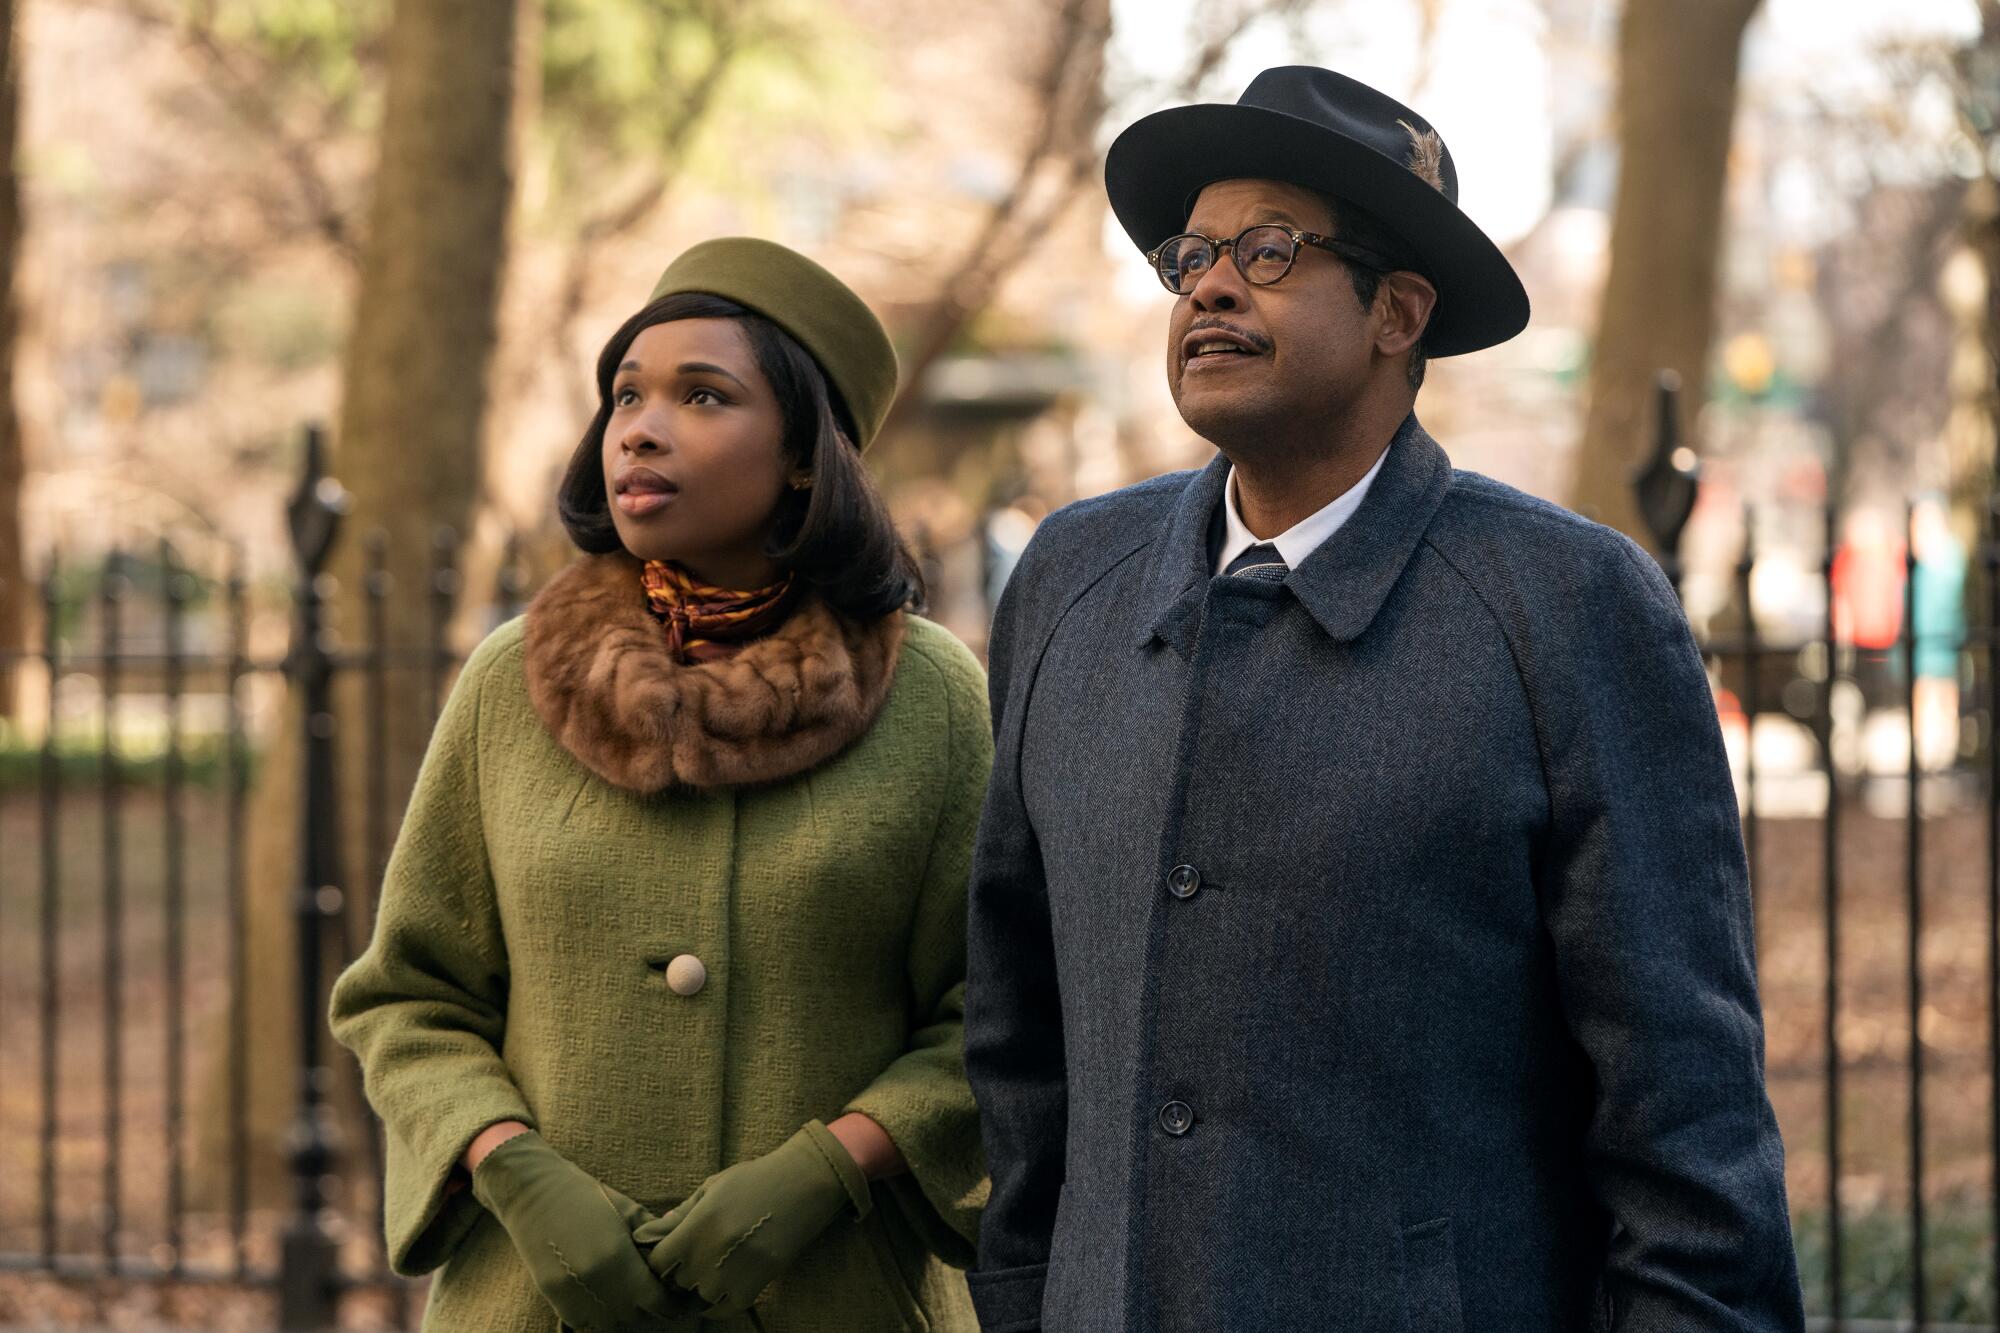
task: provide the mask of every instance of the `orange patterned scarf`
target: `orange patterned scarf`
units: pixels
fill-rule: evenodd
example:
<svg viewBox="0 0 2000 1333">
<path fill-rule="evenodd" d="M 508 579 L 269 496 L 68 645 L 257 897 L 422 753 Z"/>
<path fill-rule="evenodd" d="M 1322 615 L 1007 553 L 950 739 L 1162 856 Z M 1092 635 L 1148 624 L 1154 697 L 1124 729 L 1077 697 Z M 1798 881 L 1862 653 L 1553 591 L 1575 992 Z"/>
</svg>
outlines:
<svg viewBox="0 0 2000 1333">
<path fill-rule="evenodd" d="M 731 657 L 747 642 L 771 631 L 789 615 L 795 599 L 795 582 L 791 574 L 766 587 L 748 591 L 731 590 L 699 582 L 674 562 L 648 561 L 643 566 L 642 580 L 650 613 L 665 625 L 668 654 L 680 661 L 696 663 Z"/>
</svg>

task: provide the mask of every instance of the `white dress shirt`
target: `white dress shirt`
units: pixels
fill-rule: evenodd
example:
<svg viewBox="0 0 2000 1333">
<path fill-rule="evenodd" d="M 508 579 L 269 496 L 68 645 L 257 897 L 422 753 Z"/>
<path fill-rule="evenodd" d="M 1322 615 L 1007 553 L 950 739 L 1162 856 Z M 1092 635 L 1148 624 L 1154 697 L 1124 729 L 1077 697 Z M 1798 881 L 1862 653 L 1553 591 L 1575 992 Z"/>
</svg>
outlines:
<svg viewBox="0 0 2000 1333">
<path fill-rule="evenodd" d="M 1358 508 L 1382 466 L 1388 451 L 1386 447 L 1369 471 L 1355 484 L 1321 509 L 1269 540 L 1289 567 L 1294 569 L 1340 528 Z M 1224 517 L 1225 532 L 1213 573 L 1219 575 L 1244 551 L 1259 542 L 1240 516 L 1236 492 L 1236 470 L 1232 465 L 1225 489 Z"/>
</svg>

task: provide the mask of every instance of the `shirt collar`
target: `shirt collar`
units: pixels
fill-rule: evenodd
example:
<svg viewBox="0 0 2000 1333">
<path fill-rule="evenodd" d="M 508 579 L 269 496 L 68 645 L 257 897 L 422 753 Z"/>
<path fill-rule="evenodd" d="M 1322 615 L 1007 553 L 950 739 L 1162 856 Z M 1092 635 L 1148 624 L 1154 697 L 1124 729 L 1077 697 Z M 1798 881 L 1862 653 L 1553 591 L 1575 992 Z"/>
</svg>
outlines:
<svg viewBox="0 0 2000 1333">
<path fill-rule="evenodd" d="M 1296 568 L 1355 513 L 1383 465 L 1389 451 L 1385 448 L 1361 479 L 1322 508 L 1268 541 L 1289 567 Z M 1236 470 L 1231 466 L 1223 494 L 1222 509 L 1225 528 L 1219 556 L 1212 571 L 1219 575 L 1243 552 L 1259 542 L 1240 516 L 1235 486 Z"/>
</svg>

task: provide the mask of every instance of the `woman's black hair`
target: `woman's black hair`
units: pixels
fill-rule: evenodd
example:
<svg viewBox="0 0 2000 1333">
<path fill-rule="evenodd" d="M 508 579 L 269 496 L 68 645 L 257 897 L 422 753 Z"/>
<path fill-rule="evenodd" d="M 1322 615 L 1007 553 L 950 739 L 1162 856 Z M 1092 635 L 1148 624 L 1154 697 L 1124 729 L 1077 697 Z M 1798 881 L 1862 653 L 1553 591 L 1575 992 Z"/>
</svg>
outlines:
<svg viewBox="0 0 2000 1333">
<path fill-rule="evenodd" d="M 923 610 L 926 590 L 919 566 L 895 528 L 887 507 L 860 459 L 852 415 L 813 357 L 776 323 L 734 302 L 702 292 L 668 294 L 635 313 L 607 340 L 596 365 L 599 406 L 570 460 L 558 490 L 558 514 L 572 542 L 585 553 L 602 554 L 622 549 L 609 509 L 602 462 L 603 438 L 613 407 L 612 384 L 632 342 L 647 327 L 683 319 L 724 318 L 739 322 L 778 403 L 784 423 L 783 451 L 788 463 L 813 478 L 810 489 L 783 491 L 767 554 L 842 614 L 857 620 L 872 620 L 904 607 Z"/>
</svg>

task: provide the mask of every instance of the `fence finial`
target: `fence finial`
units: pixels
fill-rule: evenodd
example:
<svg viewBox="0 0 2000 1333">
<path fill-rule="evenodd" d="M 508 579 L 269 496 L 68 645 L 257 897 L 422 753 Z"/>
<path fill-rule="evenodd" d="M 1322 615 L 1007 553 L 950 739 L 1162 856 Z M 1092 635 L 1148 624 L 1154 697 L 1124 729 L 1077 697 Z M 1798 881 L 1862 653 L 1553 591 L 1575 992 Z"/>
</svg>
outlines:
<svg viewBox="0 0 2000 1333">
<path fill-rule="evenodd" d="M 1649 459 L 1632 480 L 1640 514 L 1660 554 L 1660 563 L 1677 589 L 1680 581 L 1679 544 L 1697 498 L 1700 471 L 1699 460 L 1692 449 L 1681 445 L 1679 411 L 1680 377 L 1672 369 L 1659 370 L 1655 388 L 1654 445 Z"/>
<path fill-rule="evenodd" d="M 324 429 L 313 423 L 306 428 L 304 444 L 304 465 L 298 485 L 287 503 L 287 519 L 295 555 L 305 576 L 309 579 L 322 569 L 342 518 L 351 508 L 350 496 L 325 469 Z"/>
</svg>

